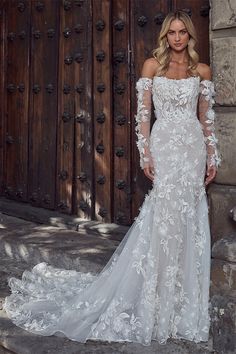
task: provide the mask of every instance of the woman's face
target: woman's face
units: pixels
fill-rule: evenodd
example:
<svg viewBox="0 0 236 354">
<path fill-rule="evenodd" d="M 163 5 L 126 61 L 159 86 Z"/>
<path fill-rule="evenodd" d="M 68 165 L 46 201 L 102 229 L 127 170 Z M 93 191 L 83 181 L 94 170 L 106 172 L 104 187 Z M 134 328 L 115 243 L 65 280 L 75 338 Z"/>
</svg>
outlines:
<svg viewBox="0 0 236 354">
<path fill-rule="evenodd" d="M 169 29 L 167 33 L 167 38 L 170 48 L 176 51 L 182 51 L 188 44 L 189 38 L 189 34 L 183 22 L 177 19 L 176 19 L 171 22 Z"/>
</svg>

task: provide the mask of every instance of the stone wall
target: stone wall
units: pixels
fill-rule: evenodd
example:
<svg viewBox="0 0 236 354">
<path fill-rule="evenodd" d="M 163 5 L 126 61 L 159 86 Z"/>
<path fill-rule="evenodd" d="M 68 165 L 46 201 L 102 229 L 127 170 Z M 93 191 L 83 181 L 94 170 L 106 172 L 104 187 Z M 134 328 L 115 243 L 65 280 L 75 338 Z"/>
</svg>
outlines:
<svg viewBox="0 0 236 354">
<path fill-rule="evenodd" d="M 219 140 L 219 150 L 222 157 L 222 163 L 214 183 L 210 187 L 208 192 L 210 207 L 210 215 L 212 239 L 211 297 L 212 310 L 211 308 L 212 324 L 213 346 L 217 353 L 222 354 L 236 353 L 236 222 L 233 220 L 231 211 L 236 205 L 236 0 L 211 0 L 210 23 L 210 42 L 211 64 L 216 92 L 215 100 L 216 122 L 216 133 Z"/>
</svg>

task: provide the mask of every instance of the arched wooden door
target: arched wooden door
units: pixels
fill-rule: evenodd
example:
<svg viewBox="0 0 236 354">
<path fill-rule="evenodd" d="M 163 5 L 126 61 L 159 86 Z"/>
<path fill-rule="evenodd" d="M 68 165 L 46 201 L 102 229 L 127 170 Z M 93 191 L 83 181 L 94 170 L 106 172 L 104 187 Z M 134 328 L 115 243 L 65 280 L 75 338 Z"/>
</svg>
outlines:
<svg viewBox="0 0 236 354">
<path fill-rule="evenodd" d="M 156 43 L 161 24 L 166 14 L 173 9 L 185 9 L 191 16 L 197 28 L 199 39 L 198 48 L 202 62 L 209 62 L 209 41 L 208 37 L 209 15 L 209 4 L 208 0 L 59 0 L 1 0 L 1 70 L 4 74 L 1 78 L 0 167 L 1 196 L 44 208 L 54 209 L 64 213 L 75 214 L 83 218 L 126 224 L 130 224 L 137 214 L 145 194 L 150 186 L 139 167 L 139 158 L 135 143 L 134 124 L 134 116 L 136 109 L 135 83 L 139 76 L 143 61 L 149 56 Z"/>
</svg>

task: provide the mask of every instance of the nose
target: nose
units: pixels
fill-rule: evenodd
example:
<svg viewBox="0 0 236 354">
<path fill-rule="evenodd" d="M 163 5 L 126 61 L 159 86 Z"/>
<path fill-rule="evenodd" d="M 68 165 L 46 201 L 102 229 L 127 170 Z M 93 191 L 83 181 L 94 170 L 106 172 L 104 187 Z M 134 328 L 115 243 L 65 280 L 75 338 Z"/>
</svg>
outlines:
<svg viewBox="0 0 236 354">
<path fill-rule="evenodd" d="M 179 41 L 180 37 L 179 39 L 179 34 L 177 32 L 176 35 L 175 40 L 178 41 Z"/>
</svg>

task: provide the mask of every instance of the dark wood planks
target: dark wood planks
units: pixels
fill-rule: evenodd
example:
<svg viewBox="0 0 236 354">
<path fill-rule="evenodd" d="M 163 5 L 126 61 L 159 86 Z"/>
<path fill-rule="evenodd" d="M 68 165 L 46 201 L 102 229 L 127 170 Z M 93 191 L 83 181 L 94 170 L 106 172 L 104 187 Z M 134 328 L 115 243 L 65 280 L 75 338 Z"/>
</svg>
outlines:
<svg viewBox="0 0 236 354">
<path fill-rule="evenodd" d="M 40 7 L 38 2 L 32 1 L 31 26 L 31 66 L 30 89 L 30 105 L 29 154 L 29 200 L 34 205 L 50 208 L 54 208 L 55 202 L 56 147 L 57 117 L 57 83 L 58 61 L 58 22 L 57 22 L 59 10 L 57 1 L 44 1 L 44 6 Z"/>
<path fill-rule="evenodd" d="M 93 138 L 93 127 L 94 123 L 93 112 L 93 67 L 92 28 L 92 4 L 90 0 L 85 2 L 81 2 L 81 5 L 77 7 L 73 13 L 74 19 L 75 38 L 78 45 L 78 49 L 81 56 L 80 62 L 75 65 L 74 77 L 75 77 L 75 153 L 74 166 L 74 190 L 73 194 L 74 204 L 73 212 L 81 218 L 90 219 L 94 218 L 94 206 L 93 167 L 94 161 Z"/>
<path fill-rule="evenodd" d="M 114 178 L 113 190 L 114 198 L 114 219 L 117 223 L 126 224 L 131 222 L 131 204 L 132 200 L 131 189 L 131 146 L 130 142 L 131 132 L 130 97 L 130 32 L 129 3 L 125 0 L 113 0 L 112 6 L 113 24 L 112 28 L 113 36 L 112 58 L 113 72 L 113 130 L 114 152 L 114 170 L 113 168 Z"/>
<path fill-rule="evenodd" d="M 28 103 L 29 59 L 29 53 L 30 21 L 29 23 L 31 2 L 27 1 L 20 3 L 17 1 L 13 0 L 6 3 L 6 71 L 5 91 L 6 97 L 6 131 L 5 129 L 6 148 L 4 172 L 4 191 L 6 196 L 23 201 L 27 200 L 28 164 Z"/>
<path fill-rule="evenodd" d="M 5 32 L 6 14 L 5 9 L 5 0 L 1 0 L 0 3 L 0 73 L 1 71 L 0 80 L 0 193 L 1 195 L 4 191 L 3 187 L 4 175 L 3 177 L 4 172 L 4 168 L 5 142 L 5 104 L 6 102 L 4 92 L 5 94 L 5 74 L 4 76 L 5 70 L 5 48 L 4 44 Z"/>
<path fill-rule="evenodd" d="M 74 27 L 75 25 L 73 15 L 74 8 L 72 3 L 65 2 L 61 0 L 60 3 L 60 25 L 59 29 L 60 35 L 59 54 L 59 58 L 58 105 L 59 110 L 58 115 L 58 140 L 57 149 L 57 177 L 56 181 L 57 185 L 57 199 L 56 208 L 62 212 L 68 213 L 72 213 L 72 197 L 73 193 L 74 167 L 74 141 L 75 113 L 75 101 L 74 97 L 75 77 L 75 66 L 79 64 L 75 60 L 75 55 L 78 50 L 78 44 L 75 38 Z M 69 93 L 65 93 L 68 87 L 71 89 Z"/>
<path fill-rule="evenodd" d="M 94 52 L 93 67 L 94 73 L 93 77 L 94 101 L 94 157 L 95 201 L 95 219 L 103 221 L 111 221 L 112 217 L 112 170 L 113 166 L 112 155 L 112 124 L 111 95 L 112 91 L 111 82 L 111 45 L 112 41 L 111 30 L 111 2 L 107 0 L 93 0 L 93 46 Z M 100 51 L 104 52 L 104 61 L 98 61 L 96 57 Z"/>
</svg>

